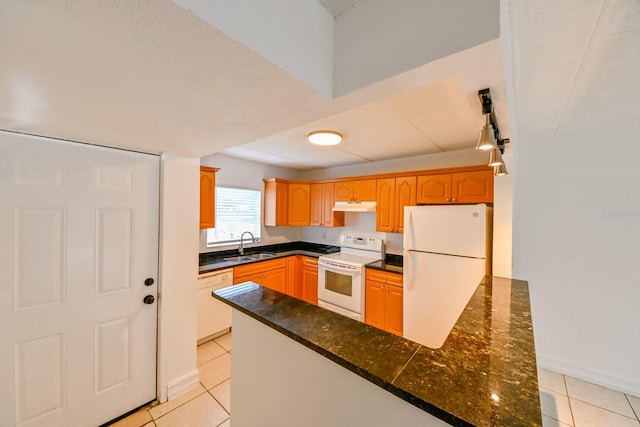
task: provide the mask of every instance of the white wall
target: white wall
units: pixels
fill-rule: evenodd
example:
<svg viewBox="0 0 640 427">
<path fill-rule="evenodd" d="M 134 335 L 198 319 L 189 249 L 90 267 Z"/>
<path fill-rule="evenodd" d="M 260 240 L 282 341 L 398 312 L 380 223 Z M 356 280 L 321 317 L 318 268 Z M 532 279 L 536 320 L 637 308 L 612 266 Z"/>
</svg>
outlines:
<svg viewBox="0 0 640 427">
<path fill-rule="evenodd" d="M 233 426 L 238 427 L 273 426 L 284 427 L 352 427 L 356 426 L 379 427 L 395 426 L 412 427 L 445 427 L 450 425 L 375 385 L 277 331 L 238 311 L 233 309 L 233 337 L 232 370 L 233 386 L 231 390 L 231 399 L 233 403 Z M 258 356 L 261 363 L 255 363 Z"/>
<path fill-rule="evenodd" d="M 334 95 L 338 96 L 383 80 L 452 54 L 495 39 L 499 36 L 499 0 L 486 0 L 478 1 L 452 0 L 441 2 L 418 0 L 366 0 L 336 18 L 334 38 Z"/>
<path fill-rule="evenodd" d="M 640 396 L 640 309 L 640 198 L 638 194 L 640 146 L 640 128 L 595 133 L 577 130 L 552 137 L 527 134 L 518 137 L 516 188 L 514 204 L 514 277 L 529 280 L 537 351 L 540 365 Z"/>
<path fill-rule="evenodd" d="M 503 158 L 508 171 L 508 175 L 494 178 L 494 184 L 493 236 L 493 247 L 492 274 L 495 276 L 512 278 L 512 232 L 513 210 L 513 181 L 517 171 L 514 163 L 513 152 L 516 148 L 509 144 L 505 148 L 505 152 Z"/>
<path fill-rule="evenodd" d="M 196 368 L 196 334 L 198 247 L 197 232 L 199 220 L 199 158 L 183 158 L 164 154 L 162 158 L 161 181 L 160 250 L 159 284 L 158 373 L 159 400 L 164 401 L 169 397 L 198 384 L 198 372 Z"/>
<path fill-rule="evenodd" d="M 332 228 L 316 227 L 303 227 L 302 230 L 301 240 L 314 243 L 335 245 L 339 245 L 339 235 L 344 232 L 360 233 L 375 236 L 381 238 L 385 241 L 386 253 L 402 254 L 402 235 L 395 233 L 385 233 L 375 231 L 376 227 L 376 214 L 373 212 L 360 213 L 350 212 L 345 212 L 345 226 Z"/>
<path fill-rule="evenodd" d="M 216 174 L 216 185 L 245 188 L 264 191 L 264 178 L 278 177 L 288 179 L 295 179 L 297 175 L 296 171 L 238 159 L 220 155 L 211 155 L 201 158 L 201 165 L 221 168 Z M 260 245 L 279 243 L 300 240 L 301 231 L 300 227 L 267 227 L 263 225 Z M 199 249 L 200 253 L 228 249 L 235 249 L 238 245 L 210 248 L 206 248 L 206 231 L 201 229 L 199 233 L 200 239 Z M 254 246 L 250 243 L 247 247 Z"/>
<path fill-rule="evenodd" d="M 331 15 L 316 1 L 282 0 L 238 0 L 230 1 L 174 0 L 180 5 L 253 50 L 307 84 L 327 96 L 333 96 L 333 33 L 334 21 Z"/>
</svg>

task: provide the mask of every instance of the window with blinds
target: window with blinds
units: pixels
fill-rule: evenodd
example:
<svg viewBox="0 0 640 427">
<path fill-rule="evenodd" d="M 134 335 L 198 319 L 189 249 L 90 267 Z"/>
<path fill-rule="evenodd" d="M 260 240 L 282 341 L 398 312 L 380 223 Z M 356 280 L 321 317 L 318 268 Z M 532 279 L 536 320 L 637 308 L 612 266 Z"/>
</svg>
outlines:
<svg viewBox="0 0 640 427">
<path fill-rule="evenodd" d="M 262 196 L 261 191 L 246 189 L 227 187 L 216 187 L 215 203 L 216 207 L 215 218 L 216 227 L 207 230 L 207 246 L 216 246 L 239 243 L 242 233 L 246 231 L 251 232 L 256 239 L 256 241 L 260 241 L 261 225 L 261 204 Z M 245 242 L 250 242 L 250 236 L 245 234 Z"/>
</svg>

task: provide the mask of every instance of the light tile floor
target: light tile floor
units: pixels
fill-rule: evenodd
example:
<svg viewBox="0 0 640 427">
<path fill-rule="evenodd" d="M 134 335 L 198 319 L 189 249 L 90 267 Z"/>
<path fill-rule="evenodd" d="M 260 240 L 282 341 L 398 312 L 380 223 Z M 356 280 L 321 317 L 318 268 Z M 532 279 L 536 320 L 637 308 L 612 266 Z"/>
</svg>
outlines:
<svg viewBox="0 0 640 427">
<path fill-rule="evenodd" d="M 197 350 L 197 361 L 200 378 L 200 384 L 195 388 L 173 399 L 158 405 L 144 408 L 125 418 L 111 425 L 111 427 L 231 427 L 230 407 L 231 347 L 232 349 L 231 332 L 213 340 L 200 345 Z"/>
<path fill-rule="evenodd" d="M 640 398 L 629 395 L 554 372 L 539 368 L 538 376 L 544 427 L 640 427 Z"/>
<path fill-rule="evenodd" d="M 113 427 L 231 427 L 230 387 L 232 339 L 230 333 L 198 346 L 197 361 L 200 374 L 200 385 L 196 388 L 162 404 L 143 409 L 114 424 Z M 619 392 L 544 369 L 539 369 L 538 374 L 543 421 L 543 427 L 640 427 L 640 398 Z"/>
</svg>

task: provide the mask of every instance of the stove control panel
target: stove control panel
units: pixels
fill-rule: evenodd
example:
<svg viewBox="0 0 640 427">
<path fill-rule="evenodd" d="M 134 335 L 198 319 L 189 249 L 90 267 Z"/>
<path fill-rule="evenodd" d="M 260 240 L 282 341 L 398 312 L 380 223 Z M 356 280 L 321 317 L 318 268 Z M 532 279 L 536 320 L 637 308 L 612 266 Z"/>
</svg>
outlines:
<svg viewBox="0 0 640 427">
<path fill-rule="evenodd" d="M 345 234 L 340 235 L 340 246 L 348 248 L 368 250 L 370 251 L 383 252 L 384 241 L 382 239 L 372 236 L 357 235 Z"/>
</svg>

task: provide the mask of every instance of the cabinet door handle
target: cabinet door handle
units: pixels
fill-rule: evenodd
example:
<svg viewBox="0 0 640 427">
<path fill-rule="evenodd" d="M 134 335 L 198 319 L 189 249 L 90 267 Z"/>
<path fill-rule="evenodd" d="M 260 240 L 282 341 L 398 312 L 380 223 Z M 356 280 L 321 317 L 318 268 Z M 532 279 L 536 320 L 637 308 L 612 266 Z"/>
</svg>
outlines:
<svg viewBox="0 0 640 427">
<path fill-rule="evenodd" d="M 447 202 L 450 202 L 452 200 L 449 198 L 445 198 L 446 203 Z"/>
<path fill-rule="evenodd" d="M 457 200 L 458 199 L 454 198 L 453 197 L 452 202 L 456 202 Z"/>
</svg>

